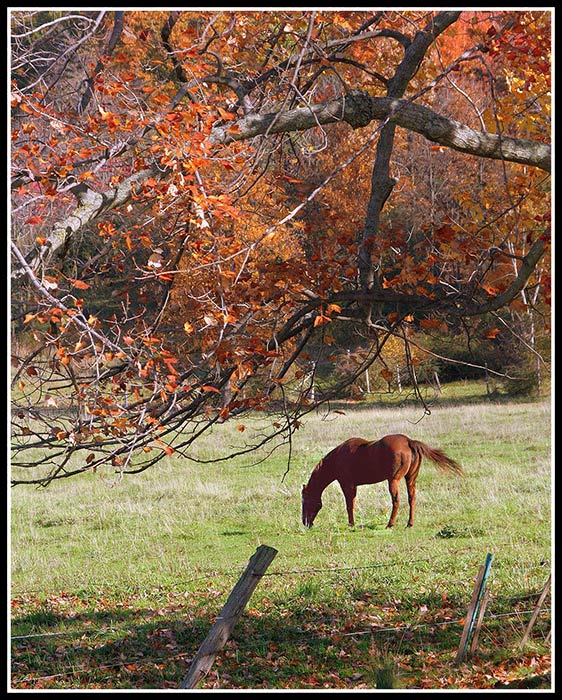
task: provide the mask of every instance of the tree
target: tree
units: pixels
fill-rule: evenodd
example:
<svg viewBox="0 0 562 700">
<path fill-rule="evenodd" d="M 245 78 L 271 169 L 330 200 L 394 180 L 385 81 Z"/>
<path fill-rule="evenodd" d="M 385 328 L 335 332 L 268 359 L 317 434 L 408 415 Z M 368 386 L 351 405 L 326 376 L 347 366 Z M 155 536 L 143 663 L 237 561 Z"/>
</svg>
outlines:
<svg viewBox="0 0 562 700">
<path fill-rule="evenodd" d="M 215 423 L 275 403 L 283 409 L 263 441 L 288 440 L 305 411 L 337 394 L 383 356 L 385 344 L 397 336 L 411 350 L 411 329 L 453 331 L 520 304 L 529 315 L 543 303 L 548 289 L 550 12 L 542 11 L 274 11 L 213 12 L 169 11 L 12 11 L 12 149 L 13 449 L 14 483 L 43 483 L 110 465 L 122 473 L 140 472 L 174 451 L 185 456 L 198 437 Z M 358 332 L 366 349 L 322 395 L 310 396 L 315 367 L 339 349 L 335 336 L 348 337 Z M 407 156 L 414 143 L 434 176 L 430 190 L 421 184 L 421 158 Z M 457 178 L 448 177 L 452 162 L 460 168 Z M 48 416 L 49 404 L 67 412 Z M 431 217 L 424 202 L 430 194 Z"/>
</svg>

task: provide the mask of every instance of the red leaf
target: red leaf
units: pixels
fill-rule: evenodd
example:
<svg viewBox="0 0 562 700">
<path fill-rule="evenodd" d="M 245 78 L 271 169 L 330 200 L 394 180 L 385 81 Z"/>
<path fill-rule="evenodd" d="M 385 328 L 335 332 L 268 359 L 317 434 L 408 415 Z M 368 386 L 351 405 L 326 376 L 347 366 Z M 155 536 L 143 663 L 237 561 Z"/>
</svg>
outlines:
<svg viewBox="0 0 562 700">
<path fill-rule="evenodd" d="M 24 223 L 29 224 L 35 225 L 44 223 L 43 222 L 43 218 L 37 215 L 33 215 L 26 219 Z"/>
</svg>

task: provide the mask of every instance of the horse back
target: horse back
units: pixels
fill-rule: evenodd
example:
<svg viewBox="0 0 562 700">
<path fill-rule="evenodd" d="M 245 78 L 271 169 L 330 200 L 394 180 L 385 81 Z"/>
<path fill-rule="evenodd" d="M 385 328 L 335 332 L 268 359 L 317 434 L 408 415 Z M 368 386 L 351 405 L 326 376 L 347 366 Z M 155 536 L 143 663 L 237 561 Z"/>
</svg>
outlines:
<svg viewBox="0 0 562 700">
<path fill-rule="evenodd" d="M 351 438 L 335 449 L 327 456 L 330 460 L 336 478 L 343 483 L 351 483 L 356 485 L 377 483 L 395 478 L 402 471 L 401 477 L 409 470 L 412 460 L 412 453 L 406 436 L 400 435 L 390 435 L 372 443 L 360 438 Z"/>
</svg>

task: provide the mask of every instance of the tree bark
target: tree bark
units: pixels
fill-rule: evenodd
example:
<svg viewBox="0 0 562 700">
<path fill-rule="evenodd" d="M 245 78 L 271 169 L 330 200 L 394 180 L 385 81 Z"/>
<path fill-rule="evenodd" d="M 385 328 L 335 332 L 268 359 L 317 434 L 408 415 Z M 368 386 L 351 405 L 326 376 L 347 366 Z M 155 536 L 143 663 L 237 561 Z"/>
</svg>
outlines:
<svg viewBox="0 0 562 700">
<path fill-rule="evenodd" d="M 551 148 L 549 144 L 525 139 L 514 139 L 476 130 L 455 120 L 444 117 L 427 107 L 407 100 L 389 97 L 374 97 L 360 90 L 353 90 L 343 97 L 309 106 L 281 112 L 248 115 L 237 121 L 213 129 L 210 138 L 211 143 L 226 144 L 262 135 L 306 130 L 321 125 L 338 122 L 346 122 L 354 128 L 365 127 L 373 121 L 386 119 L 399 126 L 418 133 L 433 142 L 475 156 L 509 161 L 535 167 L 551 172 Z"/>
<path fill-rule="evenodd" d="M 134 186 L 154 173 L 148 168 L 135 173 L 121 182 L 115 187 L 110 188 L 101 194 L 87 187 L 83 187 L 77 197 L 79 202 L 78 207 L 64 219 L 54 224 L 44 244 L 34 251 L 28 258 L 29 267 L 35 272 L 61 248 L 65 245 L 68 239 L 78 233 L 86 226 L 95 221 L 103 212 L 114 209 L 128 202 L 133 193 Z M 25 269 L 20 265 L 12 270 L 12 278 L 17 278 L 25 274 Z"/>
<path fill-rule="evenodd" d="M 360 287 L 364 290 L 380 289 L 380 280 L 375 274 L 373 263 L 374 244 L 379 232 L 381 212 L 397 181 L 391 175 L 390 170 L 396 130 L 396 122 L 390 119 L 392 112 L 388 113 L 382 126 L 376 148 L 376 152 L 371 179 L 371 188 L 364 227 L 359 237 L 358 248 L 358 266 Z M 424 30 L 418 32 L 411 43 L 405 49 L 404 56 L 393 76 L 388 82 L 388 96 L 392 101 L 402 97 L 410 82 L 418 70 L 428 49 L 440 33 L 459 18 L 460 12 L 440 12 Z M 371 324 L 373 313 L 377 313 L 376 307 L 366 305 L 363 311 L 366 322 Z M 363 110 L 368 116 L 368 109 Z"/>
</svg>

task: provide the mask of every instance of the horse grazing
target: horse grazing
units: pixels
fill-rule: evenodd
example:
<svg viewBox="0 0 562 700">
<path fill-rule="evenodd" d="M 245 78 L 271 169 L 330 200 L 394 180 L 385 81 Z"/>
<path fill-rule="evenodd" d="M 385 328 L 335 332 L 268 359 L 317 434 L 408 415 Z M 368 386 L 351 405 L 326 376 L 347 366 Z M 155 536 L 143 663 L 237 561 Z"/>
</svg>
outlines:
<svg viewBox="0 0 562 700">
<path fill-rule="evenodd" d="M 377 441 L 369 441 L 359 438 L 352 438 L 339 445 L 323 458 L 311 473 L 308 483 L 302 487 L 302 522 L 307 527 L 311 527 L 322 506 L 321 496 L 326 487 L 336 479 L 340 485 L 345 498 L 349 525 L 354 526 L 354 508 L 358 485 L 378 483 L 387 480 L 392 502 L 392 510 L 387 529 L 394 526 L 399 506 L 399 482 L 404 476 L 407 486 L 409 505 L 409 514 L 408 527 L 413 526 L 416 497 L 416 482 L 423 455 L 431 460 L 441 469 L 460 475 L 464 474 L 462 467 L 439 449 L 432 448 L 421 442 L 400 434 L 386 436 Z"/>
</svg>

